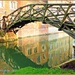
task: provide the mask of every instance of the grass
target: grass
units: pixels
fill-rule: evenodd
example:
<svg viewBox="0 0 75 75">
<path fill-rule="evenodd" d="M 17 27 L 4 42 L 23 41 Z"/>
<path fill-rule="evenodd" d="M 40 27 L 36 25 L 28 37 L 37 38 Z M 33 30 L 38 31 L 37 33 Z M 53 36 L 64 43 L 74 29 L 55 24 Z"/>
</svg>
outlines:
<svg viewBox="0 0 75 75">
<path fill-rule="evenodd" d="M 54 69 L 50 68 L 52 69 L 44 68 L 38 68 L 26 67 L 27 68 L 23 68 L 9 73 L 10 74 L 75 74 L 75 71 L 66 69 L 56 68 Z"/>
</svg>

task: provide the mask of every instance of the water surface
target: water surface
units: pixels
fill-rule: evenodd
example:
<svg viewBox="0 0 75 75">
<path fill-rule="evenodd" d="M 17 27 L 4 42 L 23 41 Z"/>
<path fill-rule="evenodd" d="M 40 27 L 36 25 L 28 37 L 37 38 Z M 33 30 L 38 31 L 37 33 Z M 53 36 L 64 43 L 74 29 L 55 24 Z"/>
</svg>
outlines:
<svg viewBox="0 0 75 75">
<path fill-rule="evenodd" d="M 67 34 L 63 33 L 60 34 L 58 33 L 54 34 L 46 35 L 31 37 L 27 37 L 19 39 L 17 41 L 2 43 L 0 43 L 0 73 L 8 71 L 10 71 L 22 68 L 27 67 L 29 66 L 38 68 L 41 67 L 39 68 L 46 67 L 54 67 L 59 65 L 65 62 L 70 60 L 71 59 L 72 59 L 73 50 L 72 45 L 73 42 L 71 37 L 67 36 Z"/>
</svg>

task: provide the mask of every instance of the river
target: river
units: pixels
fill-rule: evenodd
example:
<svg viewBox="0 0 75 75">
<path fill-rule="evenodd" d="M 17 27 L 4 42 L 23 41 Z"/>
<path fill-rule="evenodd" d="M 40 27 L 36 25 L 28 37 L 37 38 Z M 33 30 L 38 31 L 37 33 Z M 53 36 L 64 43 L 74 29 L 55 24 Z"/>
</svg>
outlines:
<svg viewBox="0 0 75 75">
<path fill-rule="evenodd" d="M 22 68 L 27 67 L 29 66 L 38 68 L 38 67 L 42 68 L 43 67 L 49 67 L 47 68 L 55 67 L 65 62 L 70 60 L 71 58 L 72 60 L 73 54 L 73 39 L 65 33 L 61 32 L 62 33 L 55 33 L 47 35 L 34 36 L 30 37 L 21 38 L 15 41 L 3 43 L 0 43 L 0 73 L 5 72 L 7 72 Z"/>
</svg>

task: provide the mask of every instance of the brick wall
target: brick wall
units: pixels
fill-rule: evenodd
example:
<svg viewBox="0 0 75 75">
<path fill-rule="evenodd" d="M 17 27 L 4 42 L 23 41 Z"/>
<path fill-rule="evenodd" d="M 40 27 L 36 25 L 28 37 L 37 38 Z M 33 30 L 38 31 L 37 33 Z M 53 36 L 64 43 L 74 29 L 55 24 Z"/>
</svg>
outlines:
<svg viewBox="0 0 75 75">
<path fill-rule="evenodd" d="M 44 34 L 48 33 L 48 24 L 42 24 L 42 22 L 33 22 L 35 23 L 30 23 L 21 28 L 17 33 L 18 38 L 19 37 L 22 37 L 31 36 Z"/>
</svg>

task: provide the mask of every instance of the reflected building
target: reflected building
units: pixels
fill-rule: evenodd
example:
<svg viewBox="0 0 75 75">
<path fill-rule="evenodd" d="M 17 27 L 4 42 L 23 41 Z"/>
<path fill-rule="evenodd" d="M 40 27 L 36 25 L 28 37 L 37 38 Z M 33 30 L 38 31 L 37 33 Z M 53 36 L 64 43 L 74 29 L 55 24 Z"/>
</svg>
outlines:
<svg viewBox="0 0 75 75">
<path fill-rule="evenodd" d="M 56 37 L 52 39 L 51 37 L 53 36 L 49 35 L 49 40 L 48 45 L 49 43 L 49 49 L 48 54 L 49 52 L 49 57 L 48 66 L 50 67 L 54 67 L 63 63 L 70 60 L 72 57 L 72 49 L 73 39 L 65 33 L 60 32 L 62 33 L 58 34 L 60 33 L 54 35 L 53 38 L 54 36 Z M 64 35 L 64 36 L 63 37 L 63 35 Z M 58 39 L 57 40 L 57 38 L 58 38 Z"/>
<path fill-rule="evenodd" d="M 34 62 L 37 64 L 41 64 L 42 65 L 48 61 L 48 45 L 47 40 L 48 42 L 48 36 L 41 36 L 39 37 L 38 46 L 35 46 L 37 47 L 33 49 L 34 53 L 35 54 L 30 55 L 29 58 Z M 36 51 L 37 48 L 37 53 Z M 36 43 L 35 42 L 35 44 L 36 44 Z"/>
<path fill-rule="evenodd" d="M 42 67 L 44 67 L 40 64 L 37 64 L 31 60 L 28 56 L 25 56 L 24 51 L 23 53 L 19 47 L 18 48 L 16 44 L 15 47 L 12 42 L 13 47 L 9 45 L 11 44 L 8 44 L 8 48 L 6 45 L 5 47 L 5 44 L 0 45 L 0 64 L 1 62 L 0 69 L 0 73 L 11 71 L 22 68 L 30 66 L 33 67 L 39 67 L 37 68 Z M 9 43 L 9 42 L 8 41 L 8 43 Z M 29 55 L 30 55 L 30 54 L 29 53 Z"/>
<path fill-rule="evenodd" d="M 48 41 L 48 36 L 40 36 L 40 37 L 39 36 L 36 36 L 36 37 L 29 37 L 29 38 L 26 38 L 22 40 L 19 40 L 18 45 L 21 49 L 24 55 L 31 59 L 29 59 L 36 63 L 36 64 L 41 64 L 41 65 L 47 62 L 48 61 L 48 43 L 47 42 Z M 27 40 L 29 40 L 27 41 Z M 28 42 L 29 41 L 29 42 Z"/>
<path fill-rule="evenodd" d="M 33 37 L 34 38 L 31 37 L 27 38 L 26 40 L 26 38 L 23 40 L 20 39 L 18 43 L 18 45 L 22 51 L 25 56 L 26 56 L 32 61 L 37 64 L 41 64 L 42 65 L 47 62 L 49 63 L 47 64 L 49 67 L 53 67 L 63 63 L 67 61 L 72 58 L 72 47 L 73 39 L 65 33 L 63 32 L 56 32 L 58 33 L 54 33 L 49 35 Z M 26 42 L 28 38 L 29 43 L 27 42 L 26 44 Z"/>
<path fill-rule="evenodd" d="M 44 67 L 42 66 L 49 67 L 54 67 L 59 65 L 65 62 L 70 60 L 71 58 L 72 60 L 72 42 L 73 44 L 72 40 L 74 40 L 65 33 L 61 32 L 61 33 L 52 34 L 48 35 L 37 36 L 33 37 L 29 37 L 18 39 L 18 41 L 17 42 L 13 41 L 15 42 L 9 42 L 0 44 L 0 60 L 1 64 L 6 65 L 5 66 L 7 70 L 18 69 L 30 66 L 33 67 Z M 2 67 L 0 64 L 0 68 L 1 67 L 4 68 L 4 66 Z"/>
</svg>

